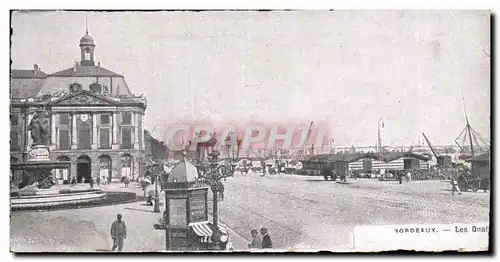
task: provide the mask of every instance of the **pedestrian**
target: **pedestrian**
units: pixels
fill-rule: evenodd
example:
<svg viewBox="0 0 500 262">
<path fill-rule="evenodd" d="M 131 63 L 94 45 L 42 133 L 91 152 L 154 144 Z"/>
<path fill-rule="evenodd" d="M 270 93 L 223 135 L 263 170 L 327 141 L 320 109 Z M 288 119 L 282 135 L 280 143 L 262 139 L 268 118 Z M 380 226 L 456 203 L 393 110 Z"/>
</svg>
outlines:
<svg viewBox="0 0 500 262">
<path fill-rule="evenodd" d="M 403 176 L 403 174 L 399 171 L 395 171 L 398 173 L 396 173 L 398 178 L 399 184 L 402 184 Z"/>
<path fill-rule="evenodd" d="M 123 248 L 123 243 L 125 238 L 126 240 L 127 236 L 127 231 L 125 223 L 122 219 L 122 215 L 118 213 L 117 218 L 117 220 L 113 222 L 112 226 L 111 227 L 111 236 L 113 240 L 113 244 L 112 251 L 115 251 L 118 247 L 118 252 L 121 252 Z"/>
<path fill-rule="evenodd" d="M 100 184 L 100 176 L 97 176 L 96 181 L 97 186 L 98 185 L 99 188 Z"/>
<path fill-rule="evenodd" d="M 270 236 L 269 237 L 267 228 L 261 228 L 261 235 L 263 236 L 262 239 L 262 248 L 264 249 L 268 248 L 272 248 L 272 242 Z"/>
<path fill-rule="evenodd" d="M 128 188 L 129 182 L 130 182 L 128 177 L 125 177 L 124 180 L 125 188 Z"/>
<path fill-rule="evenodd" d="M 406 180 L 408 184 L 411 180 L 411 171 L 407 171 L 409 172 L 406 174 Z"/>
<path fill-rule="evenodd" d="M 221 240 L 220 245 L 219 245 L 221 250 L 225 250 L 227 249 L 227 245 L 229 241 L 229 235 L 226 230 L 221 230 L 221 234 L 220 238 Z"/>
<path fill-rule="evenodd" d="M 251 232 L 252 238 L 252 242 L 248 244 L 248 247 L 252 249 L 261 249 L 262 247 L 262 241 L 259 235 L 258 234 L 258 230 L 254 229 L 252 229 Z"/>
<path fill-rule="evenodd" d="M 454 176 L 451 176 L 452 191 L 452 195 L 454 195 L 456 191 L 457 192 L 459 193 L 457 194 L 462 194 L 458 185 L 458 182 L 456 180 Z"/>
<path fill-rule="evenodd" d="M 93 189 L 94 181 L 92 177 L 89 179 L 89 183 L 92 190 Z"/>
</svg>

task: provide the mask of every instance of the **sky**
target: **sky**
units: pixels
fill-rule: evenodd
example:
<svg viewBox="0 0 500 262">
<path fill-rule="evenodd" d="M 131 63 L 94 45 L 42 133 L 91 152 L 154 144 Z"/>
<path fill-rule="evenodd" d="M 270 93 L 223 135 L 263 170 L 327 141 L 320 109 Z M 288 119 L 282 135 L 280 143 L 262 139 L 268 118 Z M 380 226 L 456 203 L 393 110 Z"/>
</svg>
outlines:
<svg viewBox="0 0 500 262">
<path fill-rule="evenodd" d="M 123 75 L 132 93 L 146 95 L 148 103 L 145 125 L 160 140 L 167 128 L 176 123 L 211 123 L 218 128 L 229 122 L 243 126 L 247 123 L 305 123 L 312 121 L 326 125 L 337 146 L 372 146 L 376 144 L 378 123 L 381 118 L 384 126 L 381 130 L 383 144 L 396 146 L 423 143 L 421 133 L 425 132 L 433 144 L 451 145 L 465 126 L 463 94 L 469 121 L 475 130 L 488 139 L 490 134 L 490 19 L 487 11 L 392 11 L 198 12 L 26 12 L 13 14 L 11 24 L 13 30 L 11 50 L 12 69 L 30 69 L 37 63 L 45 73 L 51 73 L 73 66 L 80 56 L 79 40 L 85 33 L 85 17 L 88 21 L 89 33 L 96 42 L 95 59 L 103 67 Z"/>
</svg>

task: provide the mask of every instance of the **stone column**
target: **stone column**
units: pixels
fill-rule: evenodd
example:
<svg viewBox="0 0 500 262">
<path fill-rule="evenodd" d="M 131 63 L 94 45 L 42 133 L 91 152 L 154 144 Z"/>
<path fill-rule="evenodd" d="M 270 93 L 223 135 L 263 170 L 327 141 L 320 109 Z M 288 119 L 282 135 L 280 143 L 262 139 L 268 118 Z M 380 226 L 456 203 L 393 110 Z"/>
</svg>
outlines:
<svg viewBox="0 0 500 262">
<path fill-rule="evenodd" d="M 52 113 L 51 120 L 51 144 L 50 148 L 51 150 L 55 150 L 57 147 L 56 124 L 56 114 L 54 113 Z"/>
<path fill-rule="evenodd" d="M 139 149 L 139 130 L 138 132 L 139 127 L 139 123 L 138 118 L 139 116 L 137 112 L 133 112 L 133 117 L 134 133 L 134 141 L 133 139 L 134 145 L 133 143 L 134 149 Z"/>
<path fill-rule="evenodd" d="M 111 148 L 113 137 L 112 127 L 111 127 L 107 130 L 109 130 L 108 135 L 109 133 L 109 138 L 108 140 Z"/>
<path fill-rule="evenodd" d="M 97 114 L 93 113 L 92 116 L 92 140 L 91 149 L 97 149 L 98 142 L 97 127 Z"/>
<path fill-rule="evenodd" d="M 72 127 L 71 144 L 71 148 L 72 150 L 77 149 L 77 141 L 78 137 L 77 136 L 77 114 L 74 113 L 71 115 L 72 119 Z"/>
<path fill-rule="evenodd" d="M 56 149 L 60 148 L 59 143 L 60 131 L 59 127 L 56 127 L 56 144 L 55 142 L 56 146 Z"/>
<path fill-rule="evenodd" d="M 141 138 L 141 149 L 145 150 L 145 144 L 144 127 L 144 115 L 142 112 L 140 116 L 141 118 L 140 134 Z"/>
<path fill-rule="evenodd" d="M 112 123 L 112 134 L 113 132 L 112 141 L 112 149 L 119 149 L 118 132 L 119 132 L 118 121 L 118 112 L 113 112 Z"/>
</svg>

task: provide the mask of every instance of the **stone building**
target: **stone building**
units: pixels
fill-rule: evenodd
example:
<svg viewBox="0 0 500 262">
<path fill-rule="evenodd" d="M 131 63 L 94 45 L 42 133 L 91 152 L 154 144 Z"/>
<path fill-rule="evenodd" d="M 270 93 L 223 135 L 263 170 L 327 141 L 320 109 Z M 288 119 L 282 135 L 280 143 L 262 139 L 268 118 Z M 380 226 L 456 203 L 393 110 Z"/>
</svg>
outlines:
<svg viewBox="0 0 500 262">
<path fill-rule="evenodd" d="M 51 74 L 44 73 L 36 64 L 32 70 L 11 70 L 11 104 L 10 109 L 11 131 L 10 135 L 11 147 L 11 162 L 26 161 L 28 151 L 32 141 L 28 127 L 33 116 L 40 110 L 49 112 L 51 125 L 50 154 L 51 161 L 71 161 L 70 172 L 63 170 L 56 170 L 54 175 L 58 183 L 69 183 L 73 177 L 78 181 L 99 176 L 113 182 L 120 181 L 123 176 L 136 179 L 142 175 L 145 146 L 144 139 L 144 115 L 146 107 L 146 99 L 142 96 L 137 96 L 132 93 L 125 80 L 124 76 L 101 67 L 100 63 L 95 64 L 94 57 L 96 47 L 94 40 L 87 32 L 80 40 L 79 45 L 82 60 L 71 67 Z"/>
</svg>

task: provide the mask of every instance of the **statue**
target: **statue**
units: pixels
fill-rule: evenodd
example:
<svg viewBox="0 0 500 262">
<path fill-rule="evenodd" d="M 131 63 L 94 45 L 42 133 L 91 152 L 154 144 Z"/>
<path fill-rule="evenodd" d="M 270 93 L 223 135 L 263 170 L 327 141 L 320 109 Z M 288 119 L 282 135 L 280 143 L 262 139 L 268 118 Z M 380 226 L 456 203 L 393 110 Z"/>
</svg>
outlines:
<svg viewBox="0 0 500 262">
<path fill-rule="evenodd" d="M 33 116 L 33 117 L 28 127 L 28 131 L 29 129 L 31 133 L 31 137 L 33 140 L 33 145 L 48 145 L 50 138 L 50 123 L 49 119 L 45 113 L 41 112 Z"/>
</svg>

